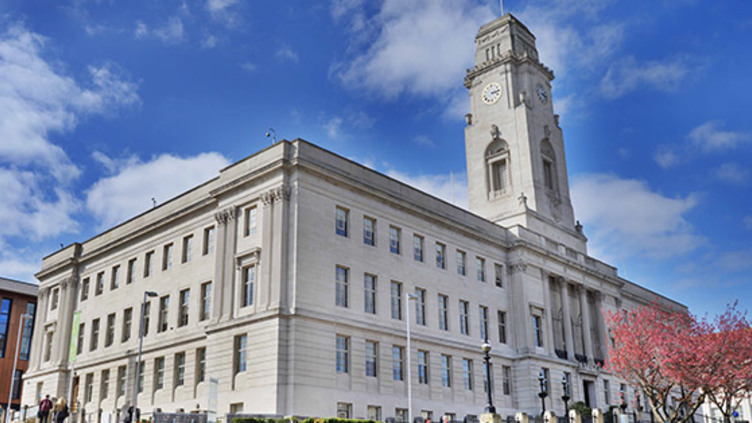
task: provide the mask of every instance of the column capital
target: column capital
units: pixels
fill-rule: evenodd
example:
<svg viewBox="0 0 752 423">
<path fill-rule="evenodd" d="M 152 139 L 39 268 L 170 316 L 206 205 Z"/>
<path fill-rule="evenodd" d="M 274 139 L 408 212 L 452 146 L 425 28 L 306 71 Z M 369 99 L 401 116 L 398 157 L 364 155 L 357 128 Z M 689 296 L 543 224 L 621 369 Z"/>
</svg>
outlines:
<svg viewBox="0 0 752 423">
<path fill-rule="evenodd" d="M 524 273 L 527 269 L 528 265 L 521 261 L 517 261 L 519 262 L 511 263 L 507 266 L 508 272 L 511 275 L 518 273 Z"/>
<path fill-rule="evenodd" d="M 214 217 L 218 223 L 223 225 L 228 223 L 236 218 L 236 211 L 234 206 L 230 206 L 215 213 Z"/>
<path fill-rule="evenodd" d="M 289 185 L 285 184 L 282 184 L 279 186 L 271 189 L 265 192 L 260 195 L 261 200 L 264 205 L 270 205 L 276 202 L 283 201 L 289 201 L 291 194 L 291 189 Z"/>
</svg>

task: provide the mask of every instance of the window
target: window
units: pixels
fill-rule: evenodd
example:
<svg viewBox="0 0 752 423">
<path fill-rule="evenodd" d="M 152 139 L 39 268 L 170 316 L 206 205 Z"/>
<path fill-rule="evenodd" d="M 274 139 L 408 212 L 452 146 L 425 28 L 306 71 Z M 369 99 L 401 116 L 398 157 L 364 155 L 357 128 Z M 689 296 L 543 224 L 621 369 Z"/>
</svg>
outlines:
<svg viewBox="0 0 752 423">
<path fill-rule="evenodd" d="M 554 191 L 557 189 L 556 182 L 556 160 L 554 151 L 549 141 L 544 139 L 541 143 L 541 153 L 544 182 L 546 189 Z"/>
<path fill-rule="evenodd" d="M 91 402 L 93 398 L 93 375 L 92 373 L 88 373 L 85 377 L 85 398 L 86 402 Z"/>
<path fill-rule="evenodd" d="M 52 310 L 56 310 L 58 306 L 59 302 L 59 289 L 55 287 L 52 291 L 51 305 L 50 309 Z"/>
<path fill-rule="evenodd" d="M 118 265 L 119 266 L 114 266 L 112 267 L 111 276 L 111 284 L 110 289 L 113 290 L 117 289 L 119 286 L 119 274 L 120 266 Z"/>
<path fill-rule="evenodd" d="M 429 384 L 429 353 L 426 351 L 418 350 L 418 384 Z"/>
<path fill-rule="evenodd" d="M 481 282 L 486 282 L 485 267 L 485 261 L 483 258 L 477 257 L 476 258 L 477 276 L 477 280 Z"/>
<path fill-rule="evenodd" d="M 543 347 L 542 319 L 540 315 L 532 315 L 532 321 L 534 340 L 534 345 L 537 347 Z"/>
<path fill-rule="evenodd" d="M 504 395 L 511 395 L 511 366 L 502 366 L 502 386 Z"/>
<path fill-rule="evenodd" d="M 157 331 L 161 333 L 168 329 L 168 321 L 169 299 L 169 295 L 160 298 L 159 304 L 158 327 Z"/>
<path fill-rule="evenodd" d="M 408 422 L 409 419 L 408 414 L 408 410 L 404 408 L 395 408 L 395 420 L 398 422 Z"/>
<path fill-rule="evenodd" d="M 189 307 L 190 289 L 185 289 L 180 291 L 179 296 L 179 307 L 178 326 L 181 327 L 188 325 L 189 321 Z"/>
<path fill-rule="evenodd" d="M 335 302 L 337 306 L 348 307 L 348 269 L 344 267 L 340 266 L 336 266 L 336 285 Z"/>
<path fill-rule="evenodd" d="M 203 234 L 203 255 L 207 255 L 214 252 L 214 248 L 215 226 L 210 226 L 212 227 L 205 228 Z"/>
<path fill-rule="evenodd" d="M 145 361 L 141 361 L 139 365 L 138 375 L 138 388 L 137 386 L 138 393 L 143 393 L 144 382 L 145 366 Z"/>
<path fill-rule="evenodd" d="M 32 302 L 27 302 L 26 307 L 26 314 L 31 317 L 24 320 L 23 332 L 21 342 L 19 357 L 20 360 L 28 361 L 31 345 L 31 341 L 33 332 L 35 317 L 36 303 Z"/>
<path fill-rule="evenodd" d="M 382 421 L 381 412 L 381 408 L 380 406 L 368 405 L 367 408 L 367 417 L 365 417 L 369 420 L 376 421 Z"/>
<path fill-rule="evenodd" d="M 463 372 L 464 390 L 473 390 L 473 364 L 472 360 L 463 357 Z"/>
<path fill-rule="evenodd" d="M 610 390 L 610 385 L 608 380 L 603 380 L 603 385 L 605 404 L 608 405 L 606 406 L 611 405 Z"/>
<path fill-rule="evenodd" d="M 255 235 L 257 232 L 257 212 L 258 210 L 256 206 L 245 209 L 245 223 L 244 221 L 245 226 L 244 235 L 247 236 Z"/>
<path fill-rule="evenodd" d="M 201 300 L 200 313 L 199 320 L 202 321 L 210 319 L 211 308 L 212 286 L 212 282 L 206 282 L 201 285 Z"/>
<path fill-rule="evenodd" d="M 247 335 L 243 334 L 234 337 L 234 370 L 233 374 L 237 375 L 239 373 L 246 371 L 247 362 L 246 358 L 247 339 Z"/>
<path fill-rule="evenodd" d="M 497 314 L 498 324 L 498 328 L 499 342 L 506 344 L 507 342 L 506 318 L 506 311 L 498 311 Z"/>
<path fill-rule="evenodd" d="M 497 287 L 503 288 L 503 269 L 502 265 L 498 264 L 494 264 L 495 276 L 495 283 Z"/>
<path fill-rule="evenodd" d="M 543 391 L 546 392 L 550 392 L 550 381 L 551 383 L 550 377 L 550 373 L 548 368 L 542 368 L 541 371 L 544 377 L 544 382 Z"/>
<path fill-rule="evenodd" d="M 108 347 L 112 345 L 114 341 L 115 327 L 115 313 L 112 313 L 107 316 L 107 323 L 105 339 L 105 347 Z"/>
<path fill-rule="evenodd" d="M 457 264 L 457 274 L 461 276 L 465 276 L 466 274 L 466 253 L 463 251 L 457 250 L 456 256 Z"/>
<path fill-rule="evenodd" d="M 400 245 L 401 231 L 399 228 L 392 226 L 389 227 L 390 241 L 389 246 L 390 252 L 396 254 L 400 254 Z"/>
<path fill-rule="evenodd" d="M 165 361 L 164 357 L 159 357 L 155 359 L 154 374 L 154 390 L 164 389 L 164 369 Z"/>
<path fill-rule="evenodd" d="M 393 346 L 392 352 L 393 370 L 393 380 L 402 381 L 404 380 L 403 371 L 403 357 L 404 349 L 399 346 Z"/>
<path fill-rule="evenodd" d="M 376 314 L 376 276 L 369 274 L 364 274 L 364 312 L 371 314 Z"/>
<path fill-rule="evenodd" d="M 87 300 L 89 296 L 90 278 L 89 279 L 88 277 L 83 279 L 81 290 L 80 301 L 82 302 Z"/>
<path fill-rule="evenodd" d="M 336 234 L 341 236 L 348 237 L 348 225 L 349 211 L 345 209 L 340 207 L 336 207 L 335 220 L 335 230 Z"/>
<path fill-rule="evenodd" d="M 509 154 L 507 144 L 500 139 L 496 139 L 488 147 L 485 154 L 488 177 L 488 189 L 490 198 L 494 198 L 505 193 L 508 188 L 508 160 Z"/>
<path fill-rule="evenodd" d="M 85 324 L 83 323 L 79 323 L 79 327 L 77 341 L 76 350 L 77 348 L 76 354 L 79 355 L 83 352 L 83 348 L 85 333 Z"/>
<path fill-rule="evenodd" d="M 368 245 L 375 246 L 375 241 L 376 233 L 375 235 L 376 225 L 376 220 L 368 217 L 363 217 L 363 240 L 364 244 Z"/>
<path fill-rule="evenodd" d="M 123 313 L 123 322 L 121 338 L 121 342 L 125 342 L 129 340 L 131 335 L 132 320 L 133 308 L 126 308 Z"/>
<path fill-rule="evenodd" d="M 441 269 L 446 269 L 446 245 L 437 242 L 435 247 L 436 251 L 436 266 Z"/>
<path fill-rule="evenodd" d="M 352 418 L 352 404 L 350 403 L 346 403 L 338 402 L 337 405 L 337 418 L 345 419 L 349 419 Z"/>
<path fill-rule="evenodd" d="M 118 367 L 117 379 L 116 394 L 117 397 L 121 396 L 125 394 L 127 377 L 127 366 L 123 365 Z"/>
<path fill-rule="evenodd" d="M 488 308 L 484 306 L 479 306 L 479 312 L 480 334 L 482 340 L 488 340 Z"/>
<path fill-rule="evenodd" d="M 172 265 L 172 260 L 173 244 L 171 243 L 166 245 L 163 248 L 163 255 L 162 270 L 166 270 L 171 269 Z"/>
<path fill-rule="evenodd" d="M 206 367 L 206 351 L 205 347 L 196 349 L 196 383 L 205 381 Z"/>
<path fill-rule="evenodd" d="M 185 381 L 185 355 L 184 351 L 179 353 L 175 354 L 174 371 L 174 386 L 183 386 Z"/>
<path fill-rule="evenodd" d="M 256 265 L 251 265 L 244 268 L 243 271 L 243 281 L 242 290 L 241 307 L 251 306 L 254 302 L 255 285 L 256 273 Z"/>
<path fill-rule="evenodd" d="M 415 302 L 416 312 L 416 324 L 421 325 L 426 325 L 426 315 L 425 311 L 426 295 L 426 291 L 420 288 L 416 288 L 415 293 L 417 297 Z"/>
<path fill-rule="evenodd" d="M 154 251 L 150 251 L 145 254 L 144 274 L 144 278 L 146 278 L 150 276 L 153 272 L 154 255 Z"/>
<path fill-rule="evenodd" d="M 184 263 L 190 262 L 192 258 L 193 242 L 193 235 L 187 235 L 183 239 L 181 262 Z"/>
<path fill-rule="evenodd" d="M 402 320 L 402 306 L 401 308 L 402 300 L 402 285 L 400 282 L 392 281 L 391 284 L 391 315 L 393 319 Z"/>
<path fill-rule="evenodd" d="M 439 325 L 439 329 L 446 331 L 448 330 L 448 296 L 440 294 L 438 296 L 438 309 Z"/>
<path fill-rule="evenodd" d="M 110 373 L 109 369 L 107 369 L 102 371 L 101 375 L 100 384 L 100 393 L 101 399 L 105 399 L 108 397 L 109 389 L 109 381 Z"/>
<path fill-rule="evenodd" d="M 350 342 L 349 337 L 338 335 L 336 337 L 336 372 L 344 374 L 349 373 L 349 348 Z"/>
<path fill-rule="evenodd" d="M 44 355 L 44 361 L 47 362 L 51 359 L 51 353 L 53 342 L 53 331 L 52 333 L 51 331 L 46 333 Z"/>
<path fill-rule="evenodd" d="M 129 260 L 127 268 L 127 276 L 126 283 L 129 284 L 133 283 L 135 280 L 137 269 L 137 260 L 138 259 L 134 258 Z"/>
<path fill-rule="evenodd" d="M 460 332 L 465 335 L 469 335 L 469 302 L 462 300 L 460 300 L 459 303 L 460 315 L 459 313 L 460 325 Z"/>
<path fill-rule="evenodd" d="M 97 274 L 96 278 L 95 295 L 101 295 L 103 291 L 104 287 L 104 272 L 101 272 Z"/>
<path fill-rule="evenodd" d="M 92 326 L 90 336 L 90 351 L 92 351 L 96 350 L 98 346 L 99 332 L 99 328 L 100 320 L 95 318 L 92 322 Z"/>
<path fill-rule="evenodd" d="M 451 387 L 451 356 L 441 354 L 441 359 L 442 384 L 443 387 Z"/>
<path fill-rule="evenodd" d="M 148 300 L 147 302 L 143 304 L 142 311 L 143 321 L 142 319 L 143 324 L 142 331 L 143 331 L 143 335 L 144 337 L 148 335 L 149 331 L 150 323 L 150 304 L 151 304 Z"/>
<path fill-rule="evenodd" d="M 414 260 L 419 262 L 423 262 L 424 238 L 418 235 L 414 235 L 413 240 Z"/>
<path fill-rule="evenodd" d="M 23 371 L 18 369 L 14 371 L 13 379 L 11 385 L 12 386 L 11 393 L 11 399 L 20 399 L 23 373 Z"/>
<path fill-rule="evenodd" d="M 5 352 L 8 341 L 7 341 L 9 329 L 10 317 L 12 303 L 11 299 L 3 298 L 0 304 L 0 358 L 5 357 Z"/>
<path fill-rule="evenodd" d="M 365 348 L 365 358 L 366 376 L 375 377 L 377 376 L 378 352 L 378 343 L 373 341 L 366 341 Z"/>
</svg>

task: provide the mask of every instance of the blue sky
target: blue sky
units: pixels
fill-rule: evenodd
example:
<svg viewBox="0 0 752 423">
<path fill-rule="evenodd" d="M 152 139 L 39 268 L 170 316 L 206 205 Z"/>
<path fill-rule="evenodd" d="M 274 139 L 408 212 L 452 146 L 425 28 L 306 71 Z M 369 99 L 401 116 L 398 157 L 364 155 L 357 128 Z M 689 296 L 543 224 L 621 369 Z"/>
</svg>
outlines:
<svg viewBox="0 0 752 423">
<path fill-rule="evenodd" d="M 268 146 L 267 129 L 273 127 L 278 139 L 302 138 L 466 207 L 463 118 L 469 107 L 462 82 L 466 68 L 472 66 L 473 38 L 479 26 L 499 15 L 499 2 L 472 0 L 358 0 L 247 2 L 235 0 L 153 1 L 80 0 L 3 0 L 0 4 L 0 222 L 0 275 L 31 281 L 45 255 L 68 243 L 84 240 L 153 206 L 215 175 L 220 168 Z M 556 74 L 552 99 L 563 129 L 576 218 L 584 223 L 591 255 L 619 267 L 621 275 L 687 304 L 696 314 L 717 313 L 736 299 L 748 310 L 752 291 L 752 84 L 748 70 L 752 67 L 752 2 L 673 0 L 633 1 L 583 0 L 506 1 L 504 5 L 536 34 L 541 58 Z"/>
</svg>

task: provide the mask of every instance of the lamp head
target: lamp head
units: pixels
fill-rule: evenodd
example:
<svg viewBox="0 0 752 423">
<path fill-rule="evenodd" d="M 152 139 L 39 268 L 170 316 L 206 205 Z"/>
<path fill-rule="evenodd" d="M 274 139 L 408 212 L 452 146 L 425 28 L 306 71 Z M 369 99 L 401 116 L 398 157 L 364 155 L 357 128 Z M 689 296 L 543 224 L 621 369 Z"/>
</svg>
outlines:
<svg viewBox="0 0 752 423">
<path fill-rule="evenodd" d="M 488 340 L 485 340 L 483 344 L 481 346 L 482 351 L 485 353 L 487 353 L 491 351 L 492 347 Z"/>
<path fill-rule="evenodd" d="M 153 291 L 145 291 L 145 295 L 149 297 L 157 297 L 158 295 L 158 293 Z"/>
</svg>

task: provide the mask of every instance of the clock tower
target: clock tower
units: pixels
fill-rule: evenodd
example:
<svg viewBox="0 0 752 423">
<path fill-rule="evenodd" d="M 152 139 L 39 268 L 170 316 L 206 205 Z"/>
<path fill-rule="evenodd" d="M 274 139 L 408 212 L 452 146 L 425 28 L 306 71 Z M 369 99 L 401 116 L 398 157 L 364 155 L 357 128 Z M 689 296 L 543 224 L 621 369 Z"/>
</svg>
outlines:
<svg viewBox="0 0 752 423">
<path fill-rule="evenodd" d="M 507 14 L 481 27 L 475 39 L 475 67 L 468 70 L 464 85 L 469 91 L 472 112 L 466 116 L 465 142 L 469 191 L 469 207 L 472 212 L 503 226 L 511 228 L 521 226 L 585 253 L 586 241 L 579 224 L 575 224 L 570 198 L 562 134 L 551 100 L 551 83 L 554 73 L 540 62 L 533 34 L 511 14 Z"/>
</svg>

